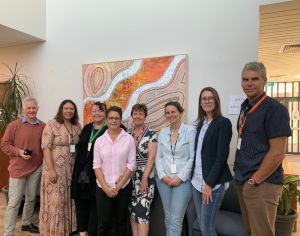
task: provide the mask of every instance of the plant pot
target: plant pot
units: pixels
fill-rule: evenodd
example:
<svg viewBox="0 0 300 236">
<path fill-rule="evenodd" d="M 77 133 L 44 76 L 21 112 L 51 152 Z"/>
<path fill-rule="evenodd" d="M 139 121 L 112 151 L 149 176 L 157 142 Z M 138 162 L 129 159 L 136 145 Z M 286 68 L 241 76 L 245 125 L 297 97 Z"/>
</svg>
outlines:
<svg viewBox="0 0 300 236">
<path fill-rule="evenodd" d="M 298 212 L 295 210 L 294 209 L 291 215 L 284 216 L 280 215 L 278 215 L 276 216 L 275 229 L 275 236 L 291 236 L 294 228 L 295 221 L 297 220 L 298 216 Z"/>
<path fill-rule="evenodd" d="M 2 192 L 3 192 L 5 196 L 6 202 L 8 205 L 8 199 L 9 185 L 7 185 L 2 188 Z"/>
</svg>

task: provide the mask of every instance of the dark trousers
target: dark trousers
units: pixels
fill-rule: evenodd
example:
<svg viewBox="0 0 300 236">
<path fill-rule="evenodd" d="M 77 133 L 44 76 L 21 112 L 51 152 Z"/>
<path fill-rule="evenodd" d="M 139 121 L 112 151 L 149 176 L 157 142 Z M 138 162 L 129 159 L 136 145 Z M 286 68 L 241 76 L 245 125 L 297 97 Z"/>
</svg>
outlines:
<svg viewBox="0 0 300 236">
<path fill-rule="evenodd" d="M 87 231 L 89 236 L 96 236 L 97 234 L 97 224 L 98 220 L 97 213 L 97 209 L 96 200 L 87 200 L 80 198 L 79 198 L 75 200 L 76 209 L 77 225 L 77 227 L 79 232 L 85 232 Z"/>
<path fill-rule="evenodd" d="M 109 198 L 102 189 L 97 186 L 96 193 L 96 198 L 98 213 L 98 236 L 106 236 L 110 235 L 109 232 L 112 224 L 112 220 L 115 220 L 116 225 L 115 232 L 115 236 L 122 236 L 126 235 L 127 217 L 128 207 L 132 193 L 132 181 L 123 189 L 119 190 L 118 195 L 113 198 Z M 114 215 L 115 219 L 112 219 Z"/>
</svg>

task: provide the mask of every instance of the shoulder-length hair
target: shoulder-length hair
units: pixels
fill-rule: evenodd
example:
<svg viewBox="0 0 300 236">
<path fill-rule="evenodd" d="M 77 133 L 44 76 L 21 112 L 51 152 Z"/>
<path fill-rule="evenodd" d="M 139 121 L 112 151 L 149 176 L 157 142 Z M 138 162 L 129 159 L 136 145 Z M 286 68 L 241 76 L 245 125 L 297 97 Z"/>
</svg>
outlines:
<svg viewBox="0 0 300 236">
<path fill-rule="evenodd" d="M 212 92 L 214 99 L 215 103 L 215 107 L 213 111 L 212 119 L 216 119 L 218 116 L 222 116 L 220 100 L 218 93 L 214 88 L 210 87 L 206 87 L 204 88 L 203 88 L 201 92 L 200 92 L 198 104 L 198 116 L 195 122 L 197 127 L 202 126 L 206 116 L 207 116 L 201 105 L 201 98 L 202 94 L 204 91 L 208 91 Z"/>
<path fill-rule="evenodd" d="M 74 115 L 71 119 L 71 123 L 74 125 L 76 125 L 78 123 L 79 119 L 77 107 L 76 104 L 71 100 L 67 99 L 63 101 L 62 102 L 59 107 L 58 111 L 55 117 L 54 118 L 55 120 L 61 124 L 65 123 L 64 122 L 63 115 L 63 106 L 67 103 L 71 103 L 74 107 L 75 110 Z"/>
</svg>

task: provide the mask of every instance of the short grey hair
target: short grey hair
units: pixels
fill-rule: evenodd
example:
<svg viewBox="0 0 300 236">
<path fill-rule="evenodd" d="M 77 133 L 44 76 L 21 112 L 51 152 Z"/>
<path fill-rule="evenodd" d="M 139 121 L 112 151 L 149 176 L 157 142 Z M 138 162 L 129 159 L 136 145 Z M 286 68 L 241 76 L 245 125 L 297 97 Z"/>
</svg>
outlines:
<svg viewBox="0 0 300 236">
<path fill-rule="evenodd" d="M 22 107 L 25 108 L 25 103 L 28 102 L 32 102 L 36 104 L 38 107 L 38 102 L 35 97 L 31 96 L 28 96 L 24 98 L 22 102 Z"/>
<path fill-rule="evenodd" d="M 254 61 L 255 62 L 250 62 L 245 65 L 242 71 L 242 76 L 243 74 L 243 72 L 247 70 L 256 71 L 260 71 L 260 74 L 263 80 L 264 80 L 268 77 L 266 75 L 267 71 L 266 73 L 266 68 L 262 62 L 258 62 Z"/>
</svg>

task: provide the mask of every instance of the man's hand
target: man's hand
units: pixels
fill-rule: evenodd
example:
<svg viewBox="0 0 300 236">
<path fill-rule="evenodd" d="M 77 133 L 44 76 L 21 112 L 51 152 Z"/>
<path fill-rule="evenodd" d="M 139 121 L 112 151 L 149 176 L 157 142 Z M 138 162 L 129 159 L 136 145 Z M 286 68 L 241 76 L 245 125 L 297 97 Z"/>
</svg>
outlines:
<svg viewBox="0 0 300 236">
<path fill-rule="evenodd" d="M 25 155 L 24 153 L 24 150 L 21 150 L 20 153 L 20 157 L 26 160 L 33 158 L 29 155 Z"/>
</svg>

